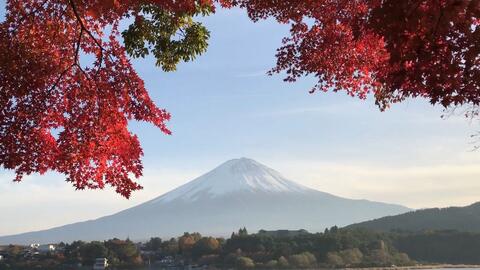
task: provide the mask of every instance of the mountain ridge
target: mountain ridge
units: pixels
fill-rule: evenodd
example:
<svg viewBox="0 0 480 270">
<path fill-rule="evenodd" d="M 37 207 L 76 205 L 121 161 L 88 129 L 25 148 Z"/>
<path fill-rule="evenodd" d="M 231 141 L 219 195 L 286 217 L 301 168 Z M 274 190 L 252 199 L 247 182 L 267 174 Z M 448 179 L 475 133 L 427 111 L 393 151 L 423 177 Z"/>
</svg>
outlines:
<svg viewBox="0 0 480 270">
<path fill-rule="evenodd" d="M 398 205 L 361 200 L 347 199 L 306 187 L 287 179 L 276 171 L 251 159 L 242 158 L 228 161 L 188 183 L 149 201 L 117 213 L 92 220 L 70 224 L 50 229 L 8 236 L 0 236 L 0 244 L 24 244 L 35 243 L 68 242 L 76 240 L 103 240 L 114 238 L 147 239 L 152 236 L 171 237 L 194 231 L 207 235 L 226 236 L 240 227 L 246 227 L 252 231 L 263 229 L 269 230 L 284 229 L 305 229 L 312 232 L 319 232 L 334 225 L 342 226 L 374 218 L 407 212 L 408 208 Z"/>
<path fill-rule="evenodd" d="M 350 225 L 346 228 L 364 228 L 377 231 L 382 231 L 386 232 L 394 230 L 410 231 L 415 232 L 429 230 L 455 230 L 469 232 L 480 232 L 480 202 L 477 202 L 470 205 L 462 207 L 454 206 L 454 207 L 422 209 L 401 214 L 393 216 L 388 216 Z"/>
</svg>

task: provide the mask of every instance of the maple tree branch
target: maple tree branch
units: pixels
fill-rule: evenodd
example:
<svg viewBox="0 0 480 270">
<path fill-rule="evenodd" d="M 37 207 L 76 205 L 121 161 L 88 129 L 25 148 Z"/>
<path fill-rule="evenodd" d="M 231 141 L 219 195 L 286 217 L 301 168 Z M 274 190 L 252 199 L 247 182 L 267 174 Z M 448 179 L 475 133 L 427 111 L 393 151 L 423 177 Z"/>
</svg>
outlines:
<svg viewBox="0 0 480 270">
<path fill-rule="evenodd" d="M 100 50 L 100 61 L 99 66 L 101 66 L 103 62 L 103 51 L 107 51 L 106 50 L 103 46 L 100 41 L 98 41 L 91 31 L 86 27 L 82 20 L 75 4 L 73 0 L 69 0 L 70 5 L 76 18 L 80 25 L 81 29 L 87 33 L 93 40 Z"/>
<path fill-rule="evenodd" d="M 78 40 L 76 44 L 75 57 L 74 62 L 74 66 L 77 66 L 79 69 L 84 75 L 88 80 L 91 80 L 87 73 L 84 70 L 81 66 L 79 60 L 79 54 L 81 45 L 81 41 L 84 29 L 82 28 L 81 27 Z"/>
<path fill-rule="evenodd" d="M 52 86 L 50 87 L 49 92 L 50 92 L 57 87 L 63 77 L 69 70 L 75 66 L 75 63 L 74 63 L 70 65 L 60 74 L 60 75 Z"/>
<path fill-rule="evenodd" d="M 80 32 L 77 43 L 76 42 L 75 58 L 74 62 L 77 63 L 79 60 L 79 54 L 81 45 L 81 41 L 84 29 L 82 28 L 81 27 Z"/>
<path fill-rule="evenodd" d="M 79 63 L 75 63 L 74 66 L 78 67 L 78 68 L 86 78 L 90 81 L 92 81 L 92 79 L 90 77 L 84 70 L 80 65 Z"/>
<path fill-rule="evenodd" d="M 63 77 L 64 77 L 66 73 L 76 65 L 83 71 L 79 64 L 78 66 L 80 48 L 81 44 L 81 41 L 83 33 L 83 27 L 82 29 L 81 27 L 80 32 L 77 42 L 75 44 L 75 52 L 74 59 L 73 63 L 66 68 L 60 75 L 52 86 L 50 87 L 49 92 L 56 88 L 60 82 Z"/>
</svg>

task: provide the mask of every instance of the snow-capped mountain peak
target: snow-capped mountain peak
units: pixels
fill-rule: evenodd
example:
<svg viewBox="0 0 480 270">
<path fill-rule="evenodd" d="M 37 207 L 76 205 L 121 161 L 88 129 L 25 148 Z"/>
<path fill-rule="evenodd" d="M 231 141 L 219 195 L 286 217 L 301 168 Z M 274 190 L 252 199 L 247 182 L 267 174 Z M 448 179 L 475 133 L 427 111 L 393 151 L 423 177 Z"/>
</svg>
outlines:
<svg viewBox="0 0 480 270">
<path fill-rule="evenodd" d="M 240 227 L 246 226 L 250 231 L 264 229 L 269 230 L 286 229 L 295 230 L 301 228 L 313 232 L 319 232 L 334 225 L 343 226 L 368 220 L 405 213 L 411 209 L 400 206 L 363 200 L 352 200 L 307 188 L 286 179 L 277 172 L 253 160 L 244 158 L 229 161 L 195 180 L 153 200 L 108 216 L 93 220 L 71 224 L 41 231 L 9 236 L 0 236 L 0 244 L 16 244 L 66 242 L 77 240 L 89 241 L 128 237 L 139 240 L 157 236 L 164 238 L 176 237 L 186 232 L 199 232 L 205 235 L 227 236 Z"/>
<path fill-rule="evenodd" d="M 225 195 L 234 192 L 264 192 L 268 193 L 291 192 L 305 192 L 310 189 L 285 178 L 278 172 L 254 160 L 246 158 L 240 158 L 227 161 L 213 170 L 174 190 L 163 195 L 153 201 L 151 203 L 172 201 L 178 199 L 193 201 L 203 196 L 214 197 Z"/>
</svg>

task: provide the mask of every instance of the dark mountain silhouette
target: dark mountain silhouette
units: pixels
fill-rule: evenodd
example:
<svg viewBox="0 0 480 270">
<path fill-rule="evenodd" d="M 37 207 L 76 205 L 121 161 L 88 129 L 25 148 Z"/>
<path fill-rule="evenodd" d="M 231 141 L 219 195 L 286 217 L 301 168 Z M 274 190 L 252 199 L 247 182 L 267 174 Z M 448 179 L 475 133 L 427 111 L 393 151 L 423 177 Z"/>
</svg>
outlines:
<svg viewBox="0 0 480 270">
<path fill-rule="evenodd" d="M 348 228 L 364 228 L 379 231 L 384 231 L 399 230 L 417 232 L 415 231 L 434 230 L 455 230 L 467 232 L 480 232 L 480 202 L 464 207 L 459 207 L 437 208 L 419 210 L 398 215 L 385 217 L 348 226 Z"/>
</svg>

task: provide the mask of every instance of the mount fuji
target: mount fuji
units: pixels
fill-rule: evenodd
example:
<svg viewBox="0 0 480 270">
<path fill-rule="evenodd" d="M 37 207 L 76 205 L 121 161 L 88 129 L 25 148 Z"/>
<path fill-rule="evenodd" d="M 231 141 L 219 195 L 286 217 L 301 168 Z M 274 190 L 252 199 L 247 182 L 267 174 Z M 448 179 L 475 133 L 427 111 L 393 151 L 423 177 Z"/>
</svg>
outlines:
<svg viewBox="0 0 480 270">
<path fill-rule="evenodd" d="M 355 200 L 343 198 L 309 188 L 284 178 L 281 174 L 251 159 L 242 158 L 228 161 L 206 174 L 155 199 L 112 215 L 93 220 L 71 224 L 46 230 L 0 237 L 0 244 L 16 244 L 70 242 L 76 240 L 101 240 L 113 238 L 129 238 L 137 240 L 147 239 L 152 236 L 169 237 L 178 236 L 186 232 L 199 232 L 205 235 L 226 236 L 244 226 L 252 231 L 263 229 L 269 230 L 286 229 L 304 229 L 314 232 L 322 231 L 327 227 L 335 225 L 342 226 L 391 215 L 401 214 L 411 210 L 403 206 L 362 200 Z"/>
</svg>

